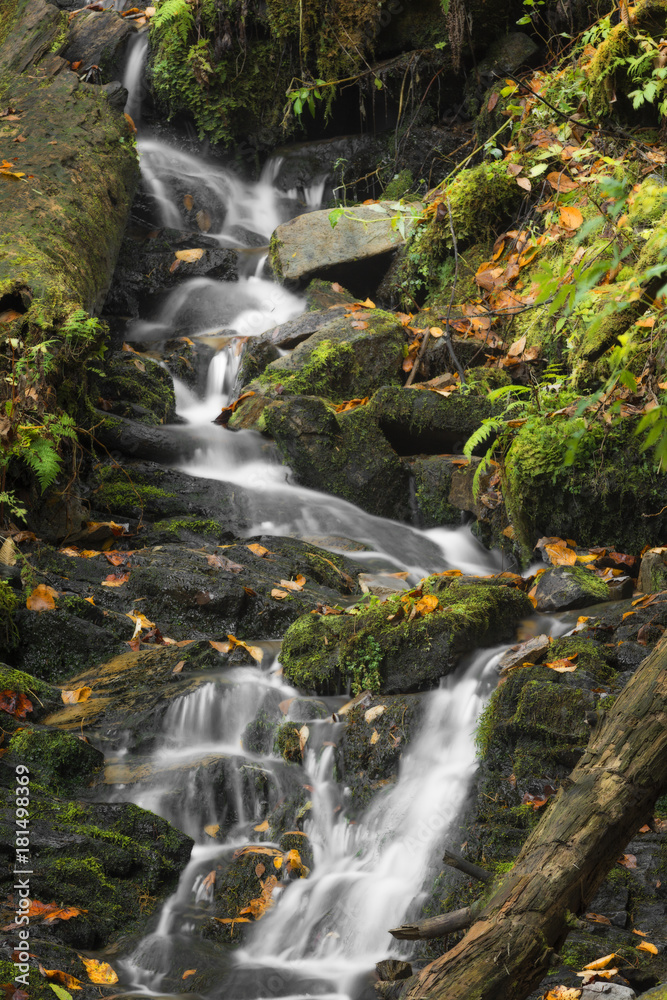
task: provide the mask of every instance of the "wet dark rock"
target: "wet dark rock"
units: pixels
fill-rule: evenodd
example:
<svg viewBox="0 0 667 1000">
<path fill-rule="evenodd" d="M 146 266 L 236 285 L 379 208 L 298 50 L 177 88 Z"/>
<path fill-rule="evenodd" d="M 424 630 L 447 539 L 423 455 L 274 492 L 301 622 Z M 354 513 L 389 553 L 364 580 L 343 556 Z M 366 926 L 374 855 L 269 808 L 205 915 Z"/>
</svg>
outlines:
<svg viewBox="0 0 667 1000">
<path fill-rule="evenodd" d="M 298 620 L 286 631 L 280 656 L 286 678 L 300 688 L 321 693 L 337 693 L 352 684 L 353 693 L 368 688 L 388 693 L 416 691 L 431 687 L 454 669 L 464 651 L 498 640 L 501 635 L 510 637 L 519 621 L 530 613 L 531 604 L 523 593 L 506 587 L 457 586 L 454 582 L 447 591 L 447 606 L 410 621 L 403 612 L 400 597 L 390 598 L 378 606 L 365 608 L 355 615 L 307 615 Z"/>
<path fill-rule="evenodd" d="M 589 571 L 579 567 L 561 566 L 547 569 L 538 579 L 536 593 L 537 609 L 544 612 L 586 607 L 593 604 L 606 602 L 610 599 L 608 586 Z"/>
<path fill-rule="evenodd" d="M 333 494 L 349 501 L 376 515 L 406 519 L 409 513 L 408 470 L 387 442 L 368 407 L 361 407 L 336 415 L 322 399 L 312 396 L 278 397 L 264 412 L 265 428 L 273 436 L 284 459 L 290 466 L 298 482 L 305 486 Z"/>
<path fill-rule="evenodd" d="M 156 426 L 149 422 L 150 416 L 149 410 L 145 412 L 143 421 L 110 414 L 100 410 L 96 410 L 97 421 L 94 433 L 96 442 L 109 453 L 119 453 L 131 459 L 140 459 L 174 464 L 191 454 L 194 446 L 192 439 L 184 434 L 179 435 L 178 430 L 173 428 L 167 429 L 162 425 Z"/>
<path fill-rule="evenodd" d="M 172 376 L 178 378 L 196 392 L 198 396 L 203 397 L 205 393 L 209 366 L 211 361 L 215 354 L 215 349 L 210 345 L 199 339 L 195 340 L 185 337 L 179 337 L 169 340 L 163 345 L 162 354 L 163 361 Z"/>
<path fill-rule="evenodd" d="M 261 557 L 243 543 L 221 546 L 200 543 L 196 549 L 174 543 L 143 547 L 115 557 L 119 565 L 110 565 L 103 553 L 88 559 L 42 547 L 33 556 L 33 563 L 61 592 L 65 586 L 70 596 L 58 599 L 56 609 L 38 614 L 24 609 L 16 616 L 20 633 L 19 664 L 30 670 L 40 654 L 45 657 L 45 668 L 60 673 L 68 664 L 70 670 L 88 667 L 96 655 L 108 657 L 119 651 L 119 639 L 128 640 L 129 614 L 136 612 L 136 600 L 142 600 L 141 611 L 155 623 L 162 634 L 176 640 L 232 635 L 254 639 L 271 638 L 282 633 L 285 627 L 320 602 L 335 603 L 344 595 L 360 594 L 354 565 L 345 558 L 294 539 L 260 537 L 260 544 L 267 552 Z M 301 575 L 306 581 L 290 590 L 291 582 Z M 43 640 L 36 643 L 32 627 Z M 279 597 L 272 596 L 272 590 L 280 590 Z M 94 606 L 85 600 L 93 596 Z"/>
<path fill-rule="evenodd" d="M 65 47 L 58 53 L 69 62 L 81 62 L 81 69 L 86 70 L 93 65 L 100 67 L 101 77 L 97 82 L 107 81 L 120 74 L 128 40 L 138 31 L 134 24 L 113 11 L 109 10 L 102 12 L 91 11 L 78 14 L 70 23 Z"/>
<path fill-rule="evenodd" d="M 303 293 L 307 303 L 309 311 L 322 311 L 334 306 L 344 306 L 355 301 L 355 296 L 349 291 L 338 284 L 334 290 L 334 283 L 320 279 L 312 279 L 306 287 Z"/>
<path fill-rule="evenodd" d="M 103 314 L 135 318 L 150 316 L 161 299 L 185 279 L 203 277 L 235 281 L 238 275 L 236 251 L 220 247 L 218 241 L 201 233 L 171 229 L 150 230 L 135 223 L 129 227 L 124 237 L 112 284 L 104 305 Z M 204 253 L 198 260 L 190 262 L 176 258 L 176 251 L 203 249 Z"/>
</svg>

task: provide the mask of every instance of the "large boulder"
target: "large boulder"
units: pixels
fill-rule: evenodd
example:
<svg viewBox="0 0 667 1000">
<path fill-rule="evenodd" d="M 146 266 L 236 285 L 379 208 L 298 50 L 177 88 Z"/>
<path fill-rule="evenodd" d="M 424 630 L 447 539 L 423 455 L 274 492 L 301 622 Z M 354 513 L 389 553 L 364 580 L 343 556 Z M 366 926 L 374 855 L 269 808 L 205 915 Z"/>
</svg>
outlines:
<svg viewBox="0 0 667 1000">
<path fill-rule="evenodd" d="M 339 496 L 376 515 L 404 519 L 409 516 L 408 470 L 384 437 L 367 405 L 337 415 L 322 399 L 311 396 L 280 397 L 265 409 L 263 415 L 265 429 L 274 437 L 282 455 L 302 485 Z"/>
<path fill-rule="evenodd" d="M 462 654 L 470 649 L 511 637 L 518 622 L 531 613 L 532 605 L 523 592 L 503 586 L 463 585 L 452 584 L 442 593 L 435 609 L 422 613 L 416 597 L 401 595 L 351 614 L 308 615 L 297 620 L 286 632 L 280 656 L 285 676 L 295 686 L 320 693 L 336 693 L 351 685 L 354 691 L 368 689 L 389 694 L 423 690 L 437 685 L 439 679 L 454 670 Z M 427 592 L 442 588 L 442 580 L 428 578 L 422 588 Z M 416 606 L 415 616 L 409 616 Z"/>
<path fill-rule="evenodd" d="M 466 441 L 485 419 L 499 412 L 499 408 L 485 398 L 455 393 L 449 396 L 444 396 L 437 392 L 415 388 L 404 389 L 387 386 L 375 393 L 369 407 L 383 432 L 398 454 L 411 455 L 422 453 L 435 454 L 439 453 L 460 454 Z M 482 450 L 488 448 L 488 440 Z"/>
<path fill-rule="evenodd" d="M 547 569 L 540 576 L 537 583 L 535 595 L 538 611 L 551 612 L 584 607 L 611 600 L 609 586 L 593 574 L 582 567 L 568 566 L 560 566 Z"/>
<path fill-rule="evenodd" d="M 397 214 L 404 222 L 406 236 L 413 227 L 412 215 L 388 202 L 380 202 L 375 205 L 346 208 L 333 228 L 329 210 L 323 210 L 299 216 L 278 227 L 271 238 L 270 265 L 277 279 L 282 282 L 292 282 L 316 276 L 339 279 L 344 283 L 348 282 L 354 270 L 358 272 L 361 263 L 380 257 L 386 270 L 394 251 L 405 242 L 392 220 Z"/>
</svg>

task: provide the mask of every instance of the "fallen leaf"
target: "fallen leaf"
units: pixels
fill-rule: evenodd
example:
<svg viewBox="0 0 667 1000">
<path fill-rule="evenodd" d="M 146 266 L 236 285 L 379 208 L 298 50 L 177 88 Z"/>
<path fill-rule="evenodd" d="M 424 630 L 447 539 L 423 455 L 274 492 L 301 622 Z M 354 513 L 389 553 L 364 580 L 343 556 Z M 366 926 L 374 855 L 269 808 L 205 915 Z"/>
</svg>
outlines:
<svg viewBox="0 0 667 1000">
<path fill-rule="evenodd" d="M 519 357 L 523 353 L 526 343 L 526 335 L 523 335 L 520 339 L 514 342 L 509 348 L 507 353 L 509 357 Z"/>
<path fill-rule="evenodd" d="M 364 308 L 371 310 L 377 308 L 370 298 L 368 298 L 362 302 L 356 302 L 352 305 L 359 307 Z"/>
<path fill-rule="evenodd" d="M 188 212 L 192 210 L 194 203 L 193 195 L 187 194 L 183 198 L 183 203 L 184 207 Z"/>
<path fill-rule="evenodd" d="M 424 595 L 414 604 L 413 609 L 416 615 L 425 616 L 438 608 L 440 603 L 438 597 L 434 595 Z"/>
<path fill-rule="evenodd" d="M 572 672 L 576 670 L 578 665 L 573 661 L 578 654 L 574 654 L 570 657 L 562 658 L 555 661 L 547 662 L 543 665 L 557 672 Z"/>
<path fill-rule="evenodd" d="M 382 705 L 378 705 L 366 711 L 364 716 L 366 723 L 371 723 L 381 716 L 386 710 L 386 706 Z"/>
<path fill-rule="evenodd" d="M 369 329 L 369 323 L 365 321 L 355 321 L 350 324 L 352 328 L 359 329 Z"/>
<path fill-rule="evenodd" d="M 278 588 L 273 588 L 270 593 L 273 598 L 277 600 L 282 600 L 288 597 L 289 593 L 285 591 Z"/>
<path fill-rule="evenodd" d="M 653 944 L 649 942 L 645 941 L 641 941 L 637 947 L 637 950 L 640 950 L 648 952 L 654 955 L 658 955 L 658 948 Z"/>
<path fill-rule="evenodd" d="M 250 543 L 246 545 L 249 550 L 259 557 L 265 557 L 272 554 L 268 549 L 261 545 L 257 543 Z"/>
<path fill-rule="evenodd" d="M 598 923 L 611 926 L 611 920 L 607 917 L 603 915 L 591 912 L 585 914 L 585 919 L 591 922 Z"/>
<path fill-rule="evenodd" d="M 26 604 L 27 609 L 40 612 L 55 609 L 55 600 L 58 596 L 58 592 L 51 587 L 40 583 L 30 594 L 27 599 Z"/>
<path fill-rule="evenodd" d="M 237 573 L 242 572 L 244 566 L 222 556 L 214 554 L 205 555 L 208 563 L 211 568 L 218 568 L 228 572 Z"/>
<path fill-rule="evenodd" d="M 305 747 L 310 734 L 310 731 L 307 725 L 303 725 L 299 731 L 299 739 L 300 749 L 302 753 Z"/>
<path fill-rule="evenodd" d="M 616 953 L 611 953 L 607 955 L 583 966 L 583 969 L 587 971 L 592 970 L 597 970 L 605 968 L 616 956 Z"/>
<path fill-rule="evenodd" d="M 79 956 L 85 966 L 90 980 L 97 984 L 113 984 L 118 982 L 118 977 L 112 967 L 107 963 L 93 959 L 89 959 Z"/>
<path fill-rule="evenodd" d="M 545 995 L 544 1000 L 579 1000 L 583 991 L 577 988 L 570 988 L 562 985 L 554 988 Z"/>
<path fill-rule="evenodd" d="M 369 741 L 371 745 L 375 745 L 378 741 L 379 740 L 379 736 L 378 731 L 374 729 Z"/>
<path fill-rule="evenodd" d="M 184 972 L 182 976 L 182 980 L 184 980 L 190 976 L 196 973 L 197 969 L 189 969 Z"/>
<path fill-rule="evenodd" d="M 187 263 L 199 261 L 206 251 L 200 248 L 195 249 L 181 250 L 175 252 L 175 257 L 180 261 L 184 261 Z"/>
<path fill-rule="evenodd" d="M 210 230 L 212 223 L 211 218 L 205 210 L 201 210 L 196 213 L 195 218 L 199 229 L 203 232 L 207 232 Z"/>
<path fill-rule="evenodd" d="M 638 929 L 634 928 L 633 927 L 632 932 L 633 933 L 641 937 L 645 937 L 647 936 L 646 932 L 644 932 Z"/>
<path fill-rule="evenodd" d="M 574 230 L 580 227 L 583 223 L 583 217 L 581 212 L 577 207 L 563 206 L 560 210 L 560 224 L 567 229 Z"/>
<path fill-rule="evenodd" d="M 616 862 L 629 869 L 637 869 L 636 856 L 632 854 L 623 854 Z"/>
<path fill-rule="evenodd" d="M 61 695 L 63 703 L 68 704 L 73 704 L 87 701 L 92 693 L 92 688 L 84 686 L 73 690 L 62 690 Z"/>
<path fill-rule="evenodd" d="M 81 981 L 69 974 L 61 970 L 50 970 L 46 969 L 39 963 L 39 973 L 45 978 L 49 979 L 61 984 L 69 989 L 78 990 L 82 988 Z"/>
<path fill-rule="evenodd" d="M 220 824 L 209 824 L 204 826 L 204 830 L 206 834 L 212 838 L 216 838 L 219 832 L 220 828 Z"/>
<path fill-rule="evenodd" d="M 182 672 L 185 662 L 184 660 L 180 660 L 174 667 L 172 671 L 172 674 L 176 674 Z"/>
<path fill-rule="evenodd" d="M 124 573 L 118 575 L 113 573 L 108 575 L 101 583 L 102 586 L 111 587 L 119 587 L 125 584 L 130 579 L 130 572 L 129 570 Z"/>
<path fill-rule="evenodd" d="M 269 829 L 269 820 L 264 820 L 263 822 L 253 828 L 255 832 L 267 832 Z"/>
<path fill-rule="evenodd" d="M 529 179 L 525 177 L 517 177 L 516 182 L 518 186 L 528 192 L 532 192 L 532 185 Z"/>
<path fill-rule="evenodd" d="M 28 713 L 33 711 L 33 704 L 23 692 L 14 692 L 10 690 L 5 690 L 0 693 L 0 710 L 4 711 L 15 718 L 20 719 L 25 719 Z"/>
<path fill-rule="evenodd" d="M 576 190 L 579 185 L 564 174 L 563 172 L 553 171 L 547 175 L 546 179 L 554 191 L 565 193 Z"/>
</svg>

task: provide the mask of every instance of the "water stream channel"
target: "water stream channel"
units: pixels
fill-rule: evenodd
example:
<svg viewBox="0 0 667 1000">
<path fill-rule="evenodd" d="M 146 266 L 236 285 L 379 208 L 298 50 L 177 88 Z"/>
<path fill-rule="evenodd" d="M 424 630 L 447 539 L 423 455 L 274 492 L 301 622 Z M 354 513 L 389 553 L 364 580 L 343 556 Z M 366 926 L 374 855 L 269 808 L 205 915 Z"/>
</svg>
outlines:
<svg viewBox="0 0 667 1000">
<path fill-rule="evenodd" d="M 282 680 L 278 662 L 268 650 L 260 666 L 220 670 L 189 694 L 175 701 L 165 716 L 145 780 L 114 787 L 112 796 L 152 809 L 194 838 L 195 846 L 176 893 L 165 904 L 153 931 L 116 965 L 125 990 L 160 996 L 176 959 L 187 954 L 187 969 L 214 964 L 215 984 L 208 995 L 227 1000 L 302 1000 L 314 996 L 331 1000 L 360 1000 L 373 994 L 370 984 L 374 963 L 388 956 L 409 958 L 411 945 L 392 941 L 387 929 L 419 914 L 419 904 L 438 864 L 448 831 L 465 800 L 475 768 L 474 727 L 494 684 L 501 647 L 471 652 L 456 672 L 427 695 L 421 733 L 404 751 L 397 780 L 378 793 L 364 813 L 350 821 L 345 788 L 334 779 L 334 745 L 344 722 L 332 717 L 312 721 L 303 766 L 288 764 L 275 754 L 252 754 L 241 749 L 241 735 L 263 708 L 299 695 Z M 205 395 L 198 397 L 184 385 L 176 384 L 178 410 L 185 423 L 173 432 L 192 435 L 192 456 L 180 467 L 189 474 L 239 483 L 252 492 L 254 531 L 296 537 L 346 551 L 366 571 L 407 571 L 408 582 L 453 567 L 472 573 L 498 572 L 499 557 L 482 549 L 466 528 L 423 531 L 367 514 L 349 503 L 296 486 L 258 433 L 232 433 L 210 423 L 228 401 L 235 379 L 242 342 L 300 314 L 305 301 L 262 277 L 264 246 L 278 223 L 319 205 L 326 178 L 318 178 L 309 191 L 280 192 L 274 185 L 280 161 L 269 159 L 259 182 L 244 181 L 221 165 L 177 148 L 140 127 L 139 148 L 145 187 L 152 193 L 159 224 L 184 229 L 183 194 L 195 194 L 212 219 L 211 232 L 222 246 L 243 246 L 243 231 L 262 237 L 247 244 L 246 269 L 235 283 L 202 278 L 182 282 L 155 316 L 127 334 L 141 340 L 152 333 L 159 339 L 186 328 L 190 337 L 214 338 L 222 328 L 233 332 L 211 363 Z M 198 928 L 210 894 L 209 872 L 252 839 L 266 802 L 279 802 L 294 785 L 308 787 L 311 806 L 303 825 L 315 855 L 311 875 L 274 890 L 274 903 L 237 949 L 203 942 Z M 139 119 L 138 89 L 144 56 L 142 39 L 128 61 L 129 110 Z M 226 800 L 222 808 L 207 778 L 212 762 L 230 761 Z M 248 767 L 266 775 L 264 801 L 247 778 Z M 186 771 L 187 783 L 174 795 L 174 775 Z M 226 837 L 213 841 L 204 828 L 218 825 Z M 347 699 L 324 699 L 332 713 Z M 555 623 L 542 620 L 541 632 Z"/>
</svg>

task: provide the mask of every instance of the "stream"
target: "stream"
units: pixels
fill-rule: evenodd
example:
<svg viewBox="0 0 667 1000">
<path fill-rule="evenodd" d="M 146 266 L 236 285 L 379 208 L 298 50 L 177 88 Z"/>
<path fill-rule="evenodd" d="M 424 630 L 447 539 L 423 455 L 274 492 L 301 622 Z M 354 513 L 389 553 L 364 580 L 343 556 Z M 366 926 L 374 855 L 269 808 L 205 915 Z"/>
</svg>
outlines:
<svg viewBox="0 0 667 1000">
<path fill-rule="evenodd" d="M 418 916 L 451 827 L 466 800 L 475 768 L 474 724 L 497 681 L 496 665 L 505 646 L 470 652 L 455 672 L 424 698 L 421 732 L 404 751 L 397 780 L 376 794 L 362 815 L 349 819 L 346 790 L 334 777 L 334 743 L 344 724 L 334 715 L 312 721 L 303 765 L 288 764 L 275 754 L 251 754 L 240 747 L 244 730 L 266 706 L 301 696 L 283 681 L 277 659 L 267 653 L 259 666 L 220 670 L 170 706 L 143 780 L 114 787 L 111 795 L 154 811 L 194 838 L 195 846 L 175 894 L 165 903 L 151 933 L 115 964 L 124 990 L 151 995 L 172 994 L 163 984 L 178 956 L 187 955 L 190 968 L 213 964 L 216 982 L 207 995 L 226 1000 L 306 999 L 359 1000 L 374 996 L 371 984 L 374 964 L 387 956 L 408 959 L 415 948 L 388 936 L 388 928 Z M 223 246 L 244 247 L 244 269 L 235 283 L 202 278 L 183 281 L 151 320 L 135 324 L 127 339 L 163 339 L 175 333 L 214 342 L 224 328 L 225 343 L 212 360 L 203 398 L 176 382 L 177 410 L 184 423 L 172 432 L 192 436 L 192 455 L 179 467 L 186 473 L 240 484 L 251 493 L 252 534 L 289 535 L 347 554 L 366 572 L 406 571 L 409 584 L 432 572 L 453 568 L 478 575 L 502 570 L 500 557 L 483 549 L 466 528 L 421 530 L 369 515 L 350 503 L 296 486 L 270 446 L 255 432 L 232 433 L 211 423 L 233 391 L 243 342 L 304 312 L 305 300 L 262 277 L 266 245 L 275 226 L 299 213 L 319 207 L 327 178 L 316 178 L 309 190 L 281 192 L 276 186 L 280 159 L 269 159 L 258 182 L 243 181 L 225 167 L 179 148 L 141 126 L 140 85 L 146 42 L 142 36 L 130 54 L 125 82 L 130 92 L 128 107 L 139 124 L 139 148 L 145 188 L 152 194 L 158 224 L 184 230 L 187 225 L 182 208 L 184 194 L 207 206 L 212 235 Z M 236 950 L 202 941 L 198 927 L 210 893 L 209 871 L 253 840 L 253 829 L 270 806 L 305 784 L 311 804 L 303 824 L 315 857 L 311 875 L 274 890 L 274 903 Z M 228 762 L 224 803 L 213 787 L 214 763 Z M 324 698 L 329 712 L 336 712 L 346 698 Z M 204 829 L 218 826 L 225 834 L 214 842 Z M 546 632 L 555 622 L 541 620 L 539 629 Z M 123 763 L 139 766 L 128 751 Z M 252 775 L 263 774 L 262 792 Z M 185 773 L 176 795 L 174 782 Z"/>
</svg>

